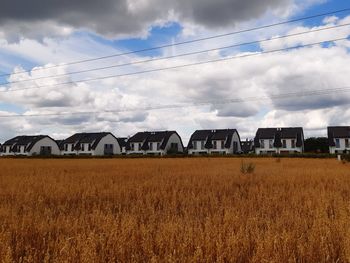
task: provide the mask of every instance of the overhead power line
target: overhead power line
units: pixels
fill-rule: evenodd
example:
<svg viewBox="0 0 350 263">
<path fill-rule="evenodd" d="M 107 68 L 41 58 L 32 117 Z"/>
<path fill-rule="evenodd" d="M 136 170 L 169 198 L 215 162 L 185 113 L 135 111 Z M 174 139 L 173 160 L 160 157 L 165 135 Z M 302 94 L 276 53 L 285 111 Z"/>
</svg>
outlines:
<svg viewBox="0 0 350 263">
<path fill-rule="evenodd" d="M 103 80 L 123 77 L 151 73 L 190 67 L 207 64 L 226 61 L 237 59 L 252 57 L 261 55 L 274 53 L 313 46 L 318 45 L 336 42 L 349 39 L 348 37 L 344 37 L 340 38 L 306 44 L 283 48 L 246 54 L 231 57 L 227 57 L 209 60 L 180 65 L 168 67 L 159 68 L 147 70 L 139 71 L 128 73 L 105 76 L 87 79 L 84 80 L 70 81 L 49 85 L 35 86 L 24 88 L 1 90 L 0 89 L 0 93 L 14 92 L 28 90 L 45 88 L 52 87 L 56 87 L 66 85 L 82 83 Z"/>
<path fill-rule="evenodd" d="M 35 68 L 31 70 L 26 70 L 10 73 L 1 74 L 0 77 L 4 77 L 17 74 L 26 73 L 34 71 L 43 70 L 54 68 L 78 64 L 95 61 L 116 57 L 120 57 L 120 56 L 133 54 L 146 52 L 176 46 L 194 43 L 223 37 L 244 33 L 260 30 L 264 29 L 278 26 L 312 19 L 330 15 L 333 15 L 350 11 L 350 8 L 341 9 L 329 12 L 321 13 L 315 15 L 307 16 L 289 20 L 283 21 L 277 23 L 269 24 L 257 27 L 250 28 L 216 35 L 179 42 L 158 46 L 142 49 L 136 50 L 104 56 L 93 58 L 63 63 L 59 65 L 48 66 L 44 68 Z"/>
<path fill-rule="evenodd" d="M 281 39 L 309 34 L 343 27 L 350 25 L 350 23 L 345 23 L 347 24 L 343 24 L 321 28 L 309 30 L 301 32 L 289 34 L 281 36 L 278 36 L 266 39 L 240 43 L 221 47 L 191 52 L 183 53 L 175 55 L 168 56 L 143 60 L 108 66 L 71 72 L 35 78 L 16 81 L 11 81 L 0 83 L 0 85 L 16 84 L 17 83 L 31 82 L 36 80 L 49 79 L 57 79 L 55 78 L 71 75 L 92 72 L 96 71 L 135 65 L 164 60 L 201 54 L 210 52 L 223 50 L 233 48 L 268 42 L 271 41 Z"/>
<path fill-rule="evenodd" d="M 273 94 L 269 96 L 259 96 L 242 98 L 228 99 L 222 100 L 202 101 L 189 103 L 166 105 L 160 105 L 150 106 L 141 108 L 129 108 L 117 110 L 90 111 L 78 112 L 68 112 L 36 114 L 29 114 L 7 115 L 0 115 L 0 118 L 14 118 L 25 117 L 23 118 L 32 117 L 51 117 L 82 115 L 90 115 L 107 113 L 120 113 L 142 111 L 162 110 L 167 109 L 177 109 L 210 105 L 218 105 L 240 103 L 255 101 L 272 100 L 287 99 L 293 97 L 307 97 L 338 93 L 345 92 L 350 92 L 350 87 L 341 87 L 343 88 L 323 89 L 306 91 L 285 93 L 281 94 Z"/>
</svg>

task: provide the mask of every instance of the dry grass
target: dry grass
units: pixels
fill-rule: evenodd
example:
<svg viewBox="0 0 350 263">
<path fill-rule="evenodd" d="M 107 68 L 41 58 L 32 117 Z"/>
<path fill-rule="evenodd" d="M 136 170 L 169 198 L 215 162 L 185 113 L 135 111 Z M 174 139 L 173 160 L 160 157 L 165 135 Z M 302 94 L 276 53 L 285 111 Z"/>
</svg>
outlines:
<svg viewBox="0 0 350 263">
<path fill-rule="evenodd" d="M 297 262 L 350 262 L 350 165 L 331 160 L 284 159 L 277 163 L 274 159 L 261 159 L 247 160 L 256 163 L 255 173 L 242 175 L 240 171 L 241 159 L 154 159 L 68 160 L 0 160 L 0 262 Z"/>
</svg>

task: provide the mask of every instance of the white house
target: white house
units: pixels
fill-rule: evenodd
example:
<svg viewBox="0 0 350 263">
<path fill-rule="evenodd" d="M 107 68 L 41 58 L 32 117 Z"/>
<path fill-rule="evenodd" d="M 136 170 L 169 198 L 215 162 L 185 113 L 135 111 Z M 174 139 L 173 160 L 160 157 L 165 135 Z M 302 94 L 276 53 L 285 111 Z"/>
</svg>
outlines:
<svg viewBox="0 0 350 263">
<path fill-rule="evenodd" d="M 49 155 L 59 155 L 60 153 L 59 147 L 55 140 L 50 137 L 46 135 L 38 135 L 34 136 L 18 136 L 7 141 L 3 144 L 1 148 L 2 156 L 20 156 Z"/>
<path fill-rule="evenodd" d="M 100 133 L 79 133 L 75 134 L 68 138 L 60 142 L 60 149 L 62 155 L 84 155 L 97 156 L 114 155 L 121 154 L 121 148 L 117 139 L 112 133 L 106 132 L 102 132 Z"/>
<path fill-rule="evenodd" d="M 140 132 L 131 137 L 128 141 L 127 150 L 128 155 L 132 154 L 147 155 L 159 155 L 163 156 L 172 153 L 184 153 L 184 147 L 181 138 L 176 131 L 157 131 L 155 132 Z"/>
<path fill-rule="evenodd" d="M 329 127 L 327 128 L 328 134 L 329 147 L 329 151 L 331 154 L 344 153 L 350 153 L 350 126 L 332 126 L 334 127 Z"/>
<path fill-rule="evenodd" d="M 255 153 L 258 154 L 275 154 L 296 153 L 300 153 L 304 152 L 304 140 L 303 129 L 300 127 L 289 127 L 287 128 L 259 128 L 256 133 L 254 141 Z"/>
<path fill-rule="evenodd" d="M 237 154 L 242 152 L 241 144 L 239 135 L 236 129 L 221 129 L 217 130 L 198 130 L 193 133 L 189 141 L 187 149 L 188 149 L 188 154 L 192 155 L 211 154 Z"/>
</svg>

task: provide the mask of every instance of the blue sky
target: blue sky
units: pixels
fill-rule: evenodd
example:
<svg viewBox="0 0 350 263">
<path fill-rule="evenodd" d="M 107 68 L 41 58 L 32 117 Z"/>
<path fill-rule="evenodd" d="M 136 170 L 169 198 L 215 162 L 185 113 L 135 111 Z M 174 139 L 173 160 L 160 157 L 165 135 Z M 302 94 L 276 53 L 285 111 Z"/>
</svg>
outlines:
<svg viewBox="0 0 350 263">
<path fill-rule="evenodd" d="M 49 17 L 51 22 L 37 20 L 37 13 L 23 25 L 21 15 L 11 17 L 11 21 L 18 19 L 19 32 L 4 21 L 0 30 L 0 73 L 13 72 L 15 67 L 27 70 L 46 65 L 53 65 L 153 47 L 219 34 L 342 9 L 350 7 L 346 1 L 336 0 L 280 1 L 279 6 L 272 0 L 266 0 L 266 6 L 260 1 L 254 15 L 242 10 L 233 10 L 237 14 L 227 15 L 228 4 L 211 11 L 208 1 L 209 17 L 198 13 L 202 8 L 197 0 L 191 0 L 187 6 L 192 12 L 173 5 L 171 1 L 166 1 L 157 11 L 141 5 L 127 16 L 114 21 L 118 15 L 112 13 L 107 21 L 108 11 L 102 18 L 81 10 L 75 10 L 82 20 L 76 21 L 66 21 L 64 16 Z M 300 91 L 321 87 L 338 87 L 345 84 L 340 77 L 334 79 L 328 64 L 330 54 L 344 54 L 350 48 L 344 44 L 323 46 L 311 51 L 320 59 L 304 71 L 296 73 L 311 61 L 295 62 L 299 66 L 289 69 L 289 63 L 281 64 L 283 60 L 289 61 L 300 60 L 310 54 L 310 50 L 305 49 L 258 58 L 247 59 L 225 64 L 206 65 L 202 67 L 87 83 L 62 87 L 33 90 L 26 92 L 12 92 L 0 94 L 0 114 L 32 114 L 128 108 L 147 107 L 151 105 L 165 105 L 194 101 L 206 101 L 211 99 L 244 98 L 255 96 L 268 96 L 288 90 L 293 81 L 298 81 L 292 89 Z M 7 125 L 13 128 L 0 135 L 0 139 L 15 133 L 53 133 L 57 137 L 63 137 L 77 130 L 117 130 L 119 135 L 126 136 L 141 129 L 179 129 L 187 138 L 192 130 L 202 128 L 221 128 L 242 125 L 242 138 L 251 137 L 258 126 L 279 125 L 306 125 L 307 134 L 325 135 L 322 127 L 330 123 L 345 124 L 342 120 L 334 117 L 338 111 L 342 111 L 347 97 L 339 98 L 313 98 L 305 105 L 290 107 L 291 103 L 263 102 L 186 109 L 166 112 L 172 116 L 166 116 L 161 112 L 140 112 L 120 114 L 113 119 L 97 119 L 93 116 L 85 122 L 65 119 L 54 124 L 44 118 L 24 118 L 20 120 L 6 120 Z M 303 26 L 305 30 L 324 25 L 323 17 L 274 28 L 171 48 L 157 50 L 64 67 L 33 71 L 29 74 L 19 74 L 11 76 L 11 81 L 19 81 L 46 76 L 53 76 L 74 71 L 159 57 L 262 39 L 293 32 L 299 26 Z M 55 84 L 69 81 L 171 66 L 224 57 L 245 52 L 254 52 L 342 36 L 348 32 L 344 29 L 295 41 L 258 44 L 203 55 L 123 68 L 117 68 L 84 74 L 1 86 L 2 90 Z M 333 67 L 339 67 L 346 62 L 347 56 L 333 55 Z M 336 15 L 339 19 L 333 23 L 343 23 L 350 15 L 348 11 Z M 304 124 L 297 124 L 293 115 L 305 116 Z M 0 83 L 6 82 L 8 76 L 0 76 Z M 242 8 L 251 8 L 248 1 Z M 114 0 L 121 3 L 125 0 Z"/>
</svg>

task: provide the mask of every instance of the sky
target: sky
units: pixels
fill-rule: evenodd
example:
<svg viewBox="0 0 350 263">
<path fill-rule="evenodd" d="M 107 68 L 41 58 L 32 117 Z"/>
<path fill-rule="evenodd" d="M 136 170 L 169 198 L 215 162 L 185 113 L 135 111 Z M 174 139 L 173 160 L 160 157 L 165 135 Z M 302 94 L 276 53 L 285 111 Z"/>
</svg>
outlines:
<svg viewBox="0 0 350 263">
<path fill-rule="evenodd" d="M 12 0 L 3 0 L 0 12 L 0 143 L 17 135 L 47 134 L 59 140 L 78 132 L 109 131 L 120 137 L 128 137 L 139 131 L 177 130 L 186 144 L 192 132 L 198 129 L 213 129 L 234 128 L 238 130 L 242 139 L 253 138 L 258 127 L 278 127 L 303 126 L 305 137 L 326 135 L 326 127 L 330 125 L 349 125 L 350 113 L 349 55 L 350 10 L 237 34 L 230 33 L 350 8 L 350 4 L 343 0 L 178 0 L 109 0 L 101 1 L 89 0 L 53 1 L 39 0 L 28 1 Z M 248 42 L 256 42 L 248 45 L 239 45 Z M 323 42 L 341 38 L 335 42 Z M 203 38 L 211 39 L 191 42 Z M 178 67 L 189 64 L 197 65 Z"/>
</svg>

